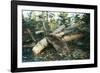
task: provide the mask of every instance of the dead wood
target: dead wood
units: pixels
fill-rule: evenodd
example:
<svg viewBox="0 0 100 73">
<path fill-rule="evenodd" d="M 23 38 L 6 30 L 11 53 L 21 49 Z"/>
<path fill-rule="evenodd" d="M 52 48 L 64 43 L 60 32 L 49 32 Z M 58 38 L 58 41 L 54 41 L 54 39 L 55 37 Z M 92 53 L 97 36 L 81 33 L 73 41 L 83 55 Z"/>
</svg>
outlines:
<svg viewBox="0 0 100 73">
<path fill-rule="evenodd" d="M 47 48 L 48 43 L 46 38 L 44 38 L 41 40 L 34 46 L 32 50 L 34 53 L 35 54 L 39 54 L 46 46 Z"/>
<path fill-rule="evenodd" d="M 65 40 L 66 42 L 78 39 L 83 37 L 83 35 L 84 34 L 81 33 L 77 34 L 67 35 L 62 38 L 62 40 Z"/>
<path fill-rule="evenodd" d="M 83 37 L 83 34 L 81 33 L 79 34 L 77 34 L 67 35 L 61 38 L 58 37 L 53 35 L 50 35 L 46 38 L 44 38 L 35 45 L 32 50 L 35 54 L 39 54 L 42 50 L 48 46 L 48 42 L 53 45 L 54 48 L 59 52 L 61 52 L 61 49 L 64 54 L 66 53 L 64 52 L 70 52 L 70 51 L 66 43 L 66 42 L 79 39 L 79 38 Z"/>
</svg>

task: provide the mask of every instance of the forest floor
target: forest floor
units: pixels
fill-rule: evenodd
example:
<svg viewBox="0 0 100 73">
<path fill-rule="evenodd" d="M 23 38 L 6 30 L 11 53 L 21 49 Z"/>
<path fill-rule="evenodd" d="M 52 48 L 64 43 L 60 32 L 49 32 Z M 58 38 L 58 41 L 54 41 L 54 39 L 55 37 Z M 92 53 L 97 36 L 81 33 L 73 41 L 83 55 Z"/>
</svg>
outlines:
<svg viewBox="0 0 100 73">
<path fill-rule="evenodd" d="M 64 60 L 76 60 L 89 59 L 90 57 L 89 48 L 88 50 L 84 50 L 84 47 L 80 46 L 75 46 L 77 45 L 71 42 L 66 43 L 68 44 L 68 48 L 70 48 L 71 52 L 70 53 L 65 55 L 66 56 L 60 56 L 52 45 L 50 45 L 43 50 L 42 51 L 40 54 L 36 55 L 33 54 L 32 49 L 33 48 L 25 48 L 24 47 L 23 52 L 22 55 L 23 53 L 22 61 L 25 62 L 33 62 L 46 61 L 51 61 Z"/>
</svg>

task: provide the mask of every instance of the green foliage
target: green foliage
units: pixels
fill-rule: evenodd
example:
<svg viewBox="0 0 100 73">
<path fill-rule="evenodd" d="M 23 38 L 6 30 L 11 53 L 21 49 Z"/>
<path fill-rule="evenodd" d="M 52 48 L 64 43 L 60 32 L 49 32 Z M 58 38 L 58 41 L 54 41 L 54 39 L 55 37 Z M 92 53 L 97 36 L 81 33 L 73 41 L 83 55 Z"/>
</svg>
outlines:
<svg viewBox="0 0 100 73">
<path fill-rule="evenodd" d="M 67 25 L 69 22 L 70 18 L 66 17 L 68 16 L 68 13 L 64 12 L 62 12 L 59 14 L 59 18 L 61 23 L 60 25 L 65 25 L 67 27 L 69 25 Z"/>
</svg>

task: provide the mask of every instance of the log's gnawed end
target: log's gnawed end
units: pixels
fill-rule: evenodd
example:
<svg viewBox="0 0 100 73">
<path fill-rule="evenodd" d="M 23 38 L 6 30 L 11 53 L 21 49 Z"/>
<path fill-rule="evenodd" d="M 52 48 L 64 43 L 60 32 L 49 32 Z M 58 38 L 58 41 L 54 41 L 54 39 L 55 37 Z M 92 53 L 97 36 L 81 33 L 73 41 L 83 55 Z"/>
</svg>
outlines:
<svg viewBox="0 0 100 73">
<path fill-rule="evenodd" d="M 48 44 L 47 40 L 48 39 L 44 38 L 41 40 L 34 46 L 32 50 L 34 54 L 39 54 Z"/>
</svg>

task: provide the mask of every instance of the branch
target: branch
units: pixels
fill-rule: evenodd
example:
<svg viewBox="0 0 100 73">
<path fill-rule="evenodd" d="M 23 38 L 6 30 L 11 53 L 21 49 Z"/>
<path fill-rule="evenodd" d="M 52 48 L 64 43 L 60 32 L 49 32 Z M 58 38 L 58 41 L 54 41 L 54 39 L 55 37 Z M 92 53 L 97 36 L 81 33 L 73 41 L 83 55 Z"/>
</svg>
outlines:
<svg viewBox="0 0 100 73">
<path fill-rule="evenodd" d="M 35 46 L 36 45 L 33 41 L 33 43 L 21 46 L 24 48 L 31 48 Z"/>
<path fill-rule="evenodd" d="M 28 28 L 26 29 L 33 41 L 36 41 L 32 34 L 31 30 Z"/>
</svg>

